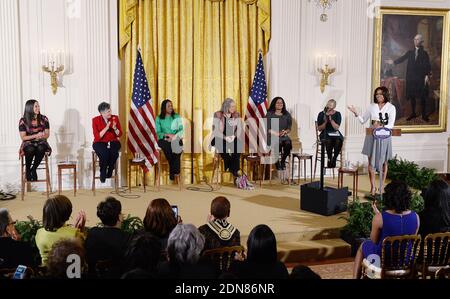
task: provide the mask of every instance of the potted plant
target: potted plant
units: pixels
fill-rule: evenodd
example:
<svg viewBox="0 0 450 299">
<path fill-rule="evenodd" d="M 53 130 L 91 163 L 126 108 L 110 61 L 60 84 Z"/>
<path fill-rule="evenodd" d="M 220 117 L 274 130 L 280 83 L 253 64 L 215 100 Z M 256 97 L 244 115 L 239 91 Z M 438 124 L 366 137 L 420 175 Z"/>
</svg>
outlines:
<svg viewBox="0 0 450 299">
<path fill-rule="evenodd" d="M 35 242 L 35 237 L 38 230 L 42 227 L 42 223 L 36 220 L 31 216 L 27 216 L 28 220 L 26 221 L 17 221 L 15 225 L 15 227 L 17 231 L 21 237 L 21 240 L 30 244 L 33 249 L 34 254 L 35 252 L 34 260 L 38 262 L 39 265 L 40 261 L 40 255 Z"/>
<path fill-rule="evenodd" d="M 348 216 L 341 218 L 347 220 L 347 224 L 343 228 L 341 231 L 341 238 L 345 241 L 351 245 L 351 253 L 354 257 L 361 243 L 366 239 L 370 237 L 371 225 L 374 213 L 371 206 L 371 202 L 361 202 L 358 197 L 356 200 L 349 204 L 348 209 Z"/>
<path fill-rule="evenodd" d="M 428 186 L 432 181 L 438 178 L 438 176 L 434 170 L 429 168 L 424 167 L 420 168 L 416 163 L 402 159 L 399 159 L 396 155 L 395 158 L 388 161 L 388 179 L 393 180 L 401 180 L 408 184 L 410 188 L 418 190 L 422 190 Z"/>
<path fill-rule="evenodd" d="M 122 221 L 121 229 L 131 234 L 133 234 L 137 231 L 142 230 L 144 227 L 142 220 L 138 217 L 132 216 L 129 213 L 126 218 Z"/>
</svg>

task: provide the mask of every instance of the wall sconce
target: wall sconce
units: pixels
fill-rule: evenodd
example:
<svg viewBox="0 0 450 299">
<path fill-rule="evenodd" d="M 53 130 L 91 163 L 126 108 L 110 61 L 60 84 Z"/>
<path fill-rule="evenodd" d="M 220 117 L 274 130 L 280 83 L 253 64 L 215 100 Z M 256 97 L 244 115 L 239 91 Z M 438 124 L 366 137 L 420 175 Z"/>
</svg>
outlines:
<svg viewBox="0 0 450 299">
<path fill-rule="evenodd" d="M 316 55 L 315 60 L 315 71 L 316 69 L 319 74 L 321 74 L 320 83 L 320 87 L 321 93 L 324 93 L 325 89 L 326 86 L 329 85 L 329 76 L 334 73 L 335 73 L 336 69 L 336 64 L 337 60 L 336 55 L 332 54 L 324 53 L 326 54 L 322 54 Z"/>
<path fill-rule="evenodd" d="M 52 52 L 43 51 L 41 55 L 42 55 L 42 70 L 45 72 L 50 74 L 52 91 L 55 96 L 58 86 L 58 81 L 57 76 L 64 71 L 64 66 L 65 56 L 64 52 L 60 51 Z"/>
</svg>

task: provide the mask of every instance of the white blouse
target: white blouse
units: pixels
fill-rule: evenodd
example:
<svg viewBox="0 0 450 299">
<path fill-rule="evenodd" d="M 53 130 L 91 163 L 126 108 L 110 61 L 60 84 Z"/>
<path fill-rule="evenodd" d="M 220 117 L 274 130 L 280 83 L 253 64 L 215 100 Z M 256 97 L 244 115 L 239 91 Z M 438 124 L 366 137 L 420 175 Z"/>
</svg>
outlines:
<svg viewBox="0 0 450 299">
<path fill-rule="evenodd" d="M 362 124 L 366 123 L 369 119 L 376 121 L 380 121 L 379 113 L 382 113 L 384 119 L 387 112 L 389 118 L 388 123 L 388 124 L 384 126 L 389 129 L 391 129 L 394 127 L 396 118 L 396 110 L 395 106 L 388 102 L 384 105 L 382 109 L 380 111 L 378 104 L 375 103 L 371 104 L 363 115 L 359 115 L 358 118 L 361 123 Z"/>
</svg>

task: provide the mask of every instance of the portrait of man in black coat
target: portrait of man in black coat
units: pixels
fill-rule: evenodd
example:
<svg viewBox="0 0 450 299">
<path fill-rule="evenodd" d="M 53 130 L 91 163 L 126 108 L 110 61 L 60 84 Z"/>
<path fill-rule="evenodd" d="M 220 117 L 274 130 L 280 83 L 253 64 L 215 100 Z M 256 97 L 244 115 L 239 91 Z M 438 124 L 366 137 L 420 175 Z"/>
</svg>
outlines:
<svg viewBox="0 0 450 299">
<path fill-rule="evenodd" d="M 424 49 L 423 44 L 424 40 L 422 34 L 417 34 L 414 38 L 414 49 L 408 51 L 402 56 L 395 60 L 387 60 L 386 63 L 391 65 L 395 64 L 396 65 L 407 61 L 406 82 L 406 97 L 409 102 L 410 100 L 411 108 L 411 115 L 406 119 L 409 121 L 417 117 L 416 110 L 416 99 L 419 98 L 420 100 L 422 111 L 422 119 L 428 123 L 429 120 L 426 107 L 430 87 L 431 67 L 429 55 Z"/>
</svg>

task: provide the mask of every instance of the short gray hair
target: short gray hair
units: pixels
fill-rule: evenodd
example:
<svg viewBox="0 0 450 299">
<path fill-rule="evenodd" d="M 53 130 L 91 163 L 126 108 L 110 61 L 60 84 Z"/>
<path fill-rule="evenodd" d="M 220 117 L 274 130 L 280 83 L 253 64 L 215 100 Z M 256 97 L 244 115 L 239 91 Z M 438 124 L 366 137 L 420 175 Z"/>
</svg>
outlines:
<svg viewBox="0 0 450 299">
<path fill-rule="evenodd" d="M 9 212 L 6 208 L 0 208 L 0 237 L 4 234 L 5 234 L 7 228 L 10 223 L 11 219 Z"/>
<path fill-rule="evenodd" d="M 182 264 L 196 264 L 204 247 L 205 241 L 204 236 L 200 232 L 194 225 L 190 224 L 178 224 L 172 231 L 168 239 L 167 250 L 169 257 L 171 263 Z"/>
<path fill-rule="evenodd" d="M 228 113 L 230 107 L 232 103 L 236 103 L 235 102 L 234 100 L 230 98 L 226 98 L 222 104 L 221 111 L 223 113 Z"/>
</svg>

